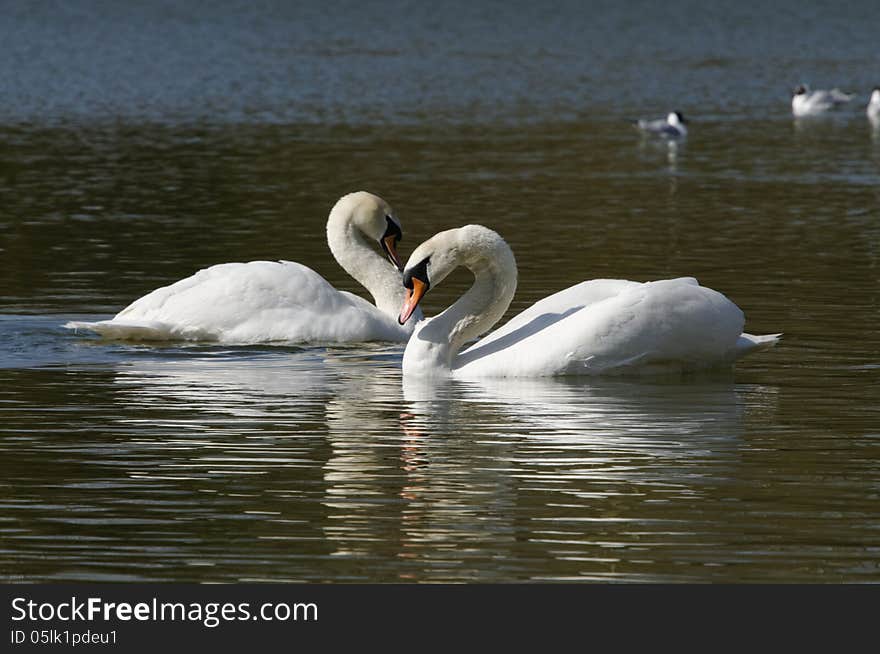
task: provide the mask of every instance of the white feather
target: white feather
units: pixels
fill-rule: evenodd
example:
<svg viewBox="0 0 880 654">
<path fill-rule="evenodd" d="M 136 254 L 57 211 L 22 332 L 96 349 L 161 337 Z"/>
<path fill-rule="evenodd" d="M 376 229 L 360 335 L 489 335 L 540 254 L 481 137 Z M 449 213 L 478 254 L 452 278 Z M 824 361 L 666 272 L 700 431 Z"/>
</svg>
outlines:
<svg viewBox="0 0 880 654">
<path fill-rule="evenodd" d="M 377 307 L 353 294 L 333 288 L 321 275 L 300 263 L 259 261 L 221 264 L 201 270 L 189 277 L 153 291 L 129 305 L 110 320 L 94 322 L 69 322 L 65 326 L 72 329 L 87 329 L 109 338 L 136 340 L 170 340 L 213 341 L 231 344 L 270 342 L 312 342 L 405 341 L 412 329 L 398 326 L 395 316 L 404 294 L 399 271 L 371 246 L 370 241 L 381 237 L 391 210 L 381 198 L 362 192 L 344 196 L 335 206 L 328 217 L 327 234 L 332 252 L 343 267 L 373 294 Z"/>
<path fill-rule="evenodd" d="M 743 333 L 744 319 L 742 311 L 721 293 L 699 285 L 692 277 L 642 283 L 609 279 L 586 281 L 544 298 L 510 320 L 507 324 L 460 353 L 461 343 L 489 329 L 505 311 L 515 291 L 516 265 L 508 246 L 499 235 L 483 227 L 478 239 L 473 237 L 475 225 L 437 234 L 414 250 L 407 268 L 429 258 L 428 273 L 432 286 L 442 280 L 453 268 L 463 264 L 475 273 L 474 285 L 445 312 L 419 324 L 408 342 L 403 361 L 404 375 L 472 377 L 533 377 L 563 375 L 637 374 L 691 371 L 730 365 L 740 356 L 775 343 L 780 335 L 754 336 Z"/>
</svg>

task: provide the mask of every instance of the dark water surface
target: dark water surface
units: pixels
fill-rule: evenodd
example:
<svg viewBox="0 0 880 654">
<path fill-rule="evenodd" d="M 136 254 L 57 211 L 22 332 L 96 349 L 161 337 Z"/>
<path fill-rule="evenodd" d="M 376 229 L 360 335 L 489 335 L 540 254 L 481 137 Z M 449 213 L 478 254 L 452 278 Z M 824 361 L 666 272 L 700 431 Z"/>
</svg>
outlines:
<svg viewBox="0 0 880 654">
<path fill-rule="evenodd" d="M 538 6 L 395 3 L 300 6 L 227 2 L 209 12 L 199 2 L 130 8 L 116 3 L 24 3 L 0 21 L 3 98 L 0 129 L 0 580 L 350 581 L 880 581 L 880 136 L 861 111 L 878 69 L 873 3 L 842 9 L 782 5 L 713 9 L 685 2 Z M 400 379 L 402 345 L 231 347 L 107 343 L 62 329 L 70 318 L 108 317 L 144 293 L 216 262 L 284 258 L 308 264 L 340 288 L 359 291 L 331 259 L 324 240 L 325 217 L 338 196 L 358 188 L 378 192 L 394 206 L 404 225 L 403 255 L 438 230 L 478 221 L 501 232 L 516 252 L 521 281 L 510 313 L 582 279 L 610 277 L 644 280 L 692 274 L 742 307 L 751 333 L 786 332 L 780 347 L 745 360 L 730 375 L 664 380 L 487 381 L 426 386 Z M 789 115 L 788 88 L 799 81 L 853 88 L 862 96 L 838 118 L 794 124 Z M 674 106 L 693 117 L 689 141 L 677 146 L 642 141 L 621 118 L 662 113 Z M 429 316 L 447 305 L 469 281 L 460 273 L 427 296 Z"/>
</svg>

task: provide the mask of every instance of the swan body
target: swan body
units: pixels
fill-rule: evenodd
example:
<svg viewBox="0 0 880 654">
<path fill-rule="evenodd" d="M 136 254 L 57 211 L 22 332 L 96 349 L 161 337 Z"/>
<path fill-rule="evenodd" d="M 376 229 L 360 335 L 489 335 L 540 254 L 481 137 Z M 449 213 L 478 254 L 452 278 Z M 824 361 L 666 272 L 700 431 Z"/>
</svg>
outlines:
<svg viewBox="0 0 880 654">
<path fill-rule="evenodd" d="M 811 90 L 805 85 L 800 85 L 794 90 L 792 100 L 792 112 L 795 117 L 815 116 L 825 114 L 849 102 L 855 95 L 842 92 L 836 88 L 829 90 Z"/>
<path fill-rule="evenodd" d="M 370 292 L 376 306 L 353 294 L 337 290 L 318 273 L 303 265 L 287 261 L 258 261 L 214 265 L 175 283 L 155 290 L 135 301 L 110 320 L 95 322 L 69 322 L 66 328 L 87 329 L 109 338 L 141 340 L 183 340 L 246 344 L 265 342 L 312 342 L 405 341 L 412 329 L 400 326 L 394 318 L 406 292 L 401 286 L 396 244 L 401 236 L 400 224 L 389 206 L 380 197 L 364 192 L 343 196 L 331 210 L 327 224 L 327 238 L 332 254 L 344 269 Z M 373 246 L 377 241 L 385 252 L 389 262 Z"/>
<path fill-rule="evenodd" d="M 692 277 L 642 283 L 608 279 L 585 281 L 542 299 L 481 340 L 461 351 L 464 344 L 480 335 L 501 318 L 512 300 L 516 285 L 516 266 L 512 251 L 500 236 L 483 226 L 471 225 L 437 234 L 414 250 L 404 272 L 404 283 L 412 290 L 399 319 L 404 323 L 425 292 L 462 264 L 474 273 L 475 283 L 457 302 L 436 317 L 419 323 L 409 340 L 403 358 L 403 375 L 471 377 L 538 377 L 562 375 L 634 374 L 681 372 L 729 365 L 744 354 L 776 344 L 779 335 L 755 336 L 743 333 L 744 319 L 742 311 L 721 293 L 699 285 Z"/>
<path fill-rule="evenodd" d="M 689 134 L 686 126 L 687 120 L 679 111 L 675 111 L 669 113 L 665 119 L 649 120 L 641 119 L 633 123 L 643 134 L 657 136 L 667 139 L 679 139 L 684 138 Z"/>
</svg>

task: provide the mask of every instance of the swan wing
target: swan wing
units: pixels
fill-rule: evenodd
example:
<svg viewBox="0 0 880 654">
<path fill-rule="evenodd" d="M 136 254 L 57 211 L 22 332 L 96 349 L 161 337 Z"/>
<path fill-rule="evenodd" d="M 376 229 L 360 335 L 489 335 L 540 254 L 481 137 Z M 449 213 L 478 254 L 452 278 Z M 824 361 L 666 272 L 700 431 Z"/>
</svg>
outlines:
<svg viewBox="0 0 880 654">
<path fill-rule="evenodd" d="M 736 358 L 738 340 L 745 322 L 741 310 L 721 293 L 699 285 L 692 277 L 644 283 L 600 280 L 574 286 L 537 303 L 500 330 L 463 353 L 455 362 L 456 376 L 518 376 L 589 375 L 640 371 L 683 370 L 706 368 L 731 362 Z"/>
<path fill-rule="evenodd" d="M 573 309 L 588 307 L 630 289 L 641 286 L 639 282 L 609 279 L 596 279 L 582 282 L 557 292 L 538 301 L 509 320 L 505 325 L 491 333 L 463 352 L 462 356 L 471 351 L 474 355 L 479 349 L 511 334 L 525 329 L 528 333 L 535 332 L 550 319 L 557 319 Z"/>
<path fill-rule="evenodd" d="M 331 342 L 377 340 L 405 340 L 406 334 L 394 321 L 364 299 L 350 293 L 337 291 L 320 275 L 306 266 L 293 262 L 254 261 L 247 263 L 230 263 L 215 265 L 168 286 L 157 289 L 132 303 L 111 320 L 92 323 L 68 323 L 68 327 L 90 329 L 102 335 L 115 338 L 173 340 L 209 340 L 230 343 L 248 343 L 274 341 L 302 342 L 307 341 Z"/>
</svg>

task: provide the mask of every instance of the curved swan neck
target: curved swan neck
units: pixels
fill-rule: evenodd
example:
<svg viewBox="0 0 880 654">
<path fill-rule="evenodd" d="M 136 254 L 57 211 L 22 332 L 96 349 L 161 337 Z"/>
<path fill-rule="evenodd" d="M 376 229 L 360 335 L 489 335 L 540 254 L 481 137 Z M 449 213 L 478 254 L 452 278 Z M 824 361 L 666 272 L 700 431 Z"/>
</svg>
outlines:
<svg viewBox="0 0 880 654">
<path fill-rule="evenodd" d="M 403 363 L 403 374 L 447 375 L 455 368 L 455 356 L 465 344 L 486 332 L 504 315 L 515 293 L 517 281 L 517 269 L 513 253 L 505 241 L 493 231 L 477 226 L 469 226 L 452 232 L 460 232 L 452 255 L 454 263 L 468 268 L 474 275 L 474 283 L 455 303 L 435 317 L 419 324 L 409 341 L 404 354 Z"/>
<path fill-rule="evenodd" d="M 405 293 L 399 271 L 376 250 L 375 245 L 352 221 L 351 211 L 337 205 L 331 212 L 327 224 L 327 240 L 331 253 L 341 267 L 370 293 L 377 308 L 388 315 L 396 316 L 405 298 Z"/>
</svg>

